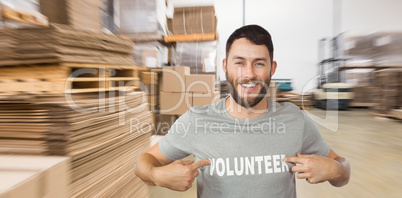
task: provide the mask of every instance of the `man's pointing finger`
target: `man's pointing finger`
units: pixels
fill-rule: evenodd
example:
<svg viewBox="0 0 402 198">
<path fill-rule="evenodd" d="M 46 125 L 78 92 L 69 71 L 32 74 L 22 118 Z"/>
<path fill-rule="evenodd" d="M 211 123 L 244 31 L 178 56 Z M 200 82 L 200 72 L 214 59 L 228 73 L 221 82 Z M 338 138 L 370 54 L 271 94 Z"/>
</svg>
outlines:
<svg viewBox="0 0 402 198">
<path fill-rule="evenodd" d="M 185 160 L 187 161 L 182 161 L 182 164 L 187 165 L 193 164 L 195 162 L 192 160 Z"/>
<path fill-rule="evenodd" d="M 298 153 L 295 155 L 298 157 L 311 157 L 311 155 L 307 155 Z"/>
<path fill-rule="evenodd" d="M 194 169 L 197 169 L 204 166 L 209 165 L 210 165 L 210 160 L 206 159 L 205 160 L 201 160 L 196 162 L 191 165 Z"/>
<path fill-rule="evenodd" d="M 303 164 L 304 161 L 303 158 L 299 157 L 286 157 L 285 160 L 287 162 L 294 163 Z"/>
</svg>

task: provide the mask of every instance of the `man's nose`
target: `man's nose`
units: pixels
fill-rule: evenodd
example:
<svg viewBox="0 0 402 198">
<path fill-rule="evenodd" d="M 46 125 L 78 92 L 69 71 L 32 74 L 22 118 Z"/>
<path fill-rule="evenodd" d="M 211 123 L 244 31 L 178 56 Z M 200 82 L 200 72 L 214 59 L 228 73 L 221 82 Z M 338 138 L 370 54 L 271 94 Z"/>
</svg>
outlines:
<svg viewBox="0 0 402 198">
<path fill-rule="evenodd" d="M 243 79 L 254 79 L 256 76 L 254 68 L 252 65 L 253 64 L 246 64 L 245 67 L 240 68 L 242 69 L 241 71 L 241 75 Z"/>
</svg>

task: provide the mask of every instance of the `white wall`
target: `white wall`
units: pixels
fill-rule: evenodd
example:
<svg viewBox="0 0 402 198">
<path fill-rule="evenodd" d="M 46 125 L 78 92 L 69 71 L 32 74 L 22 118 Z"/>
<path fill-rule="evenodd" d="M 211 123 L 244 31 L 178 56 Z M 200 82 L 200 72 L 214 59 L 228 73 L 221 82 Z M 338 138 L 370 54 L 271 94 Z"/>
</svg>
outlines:
<svg viewBox="0 0 402 198">
<path fill-rule="evenodd" d="M 402 31 L 402 23 L 398 20 L 402 19 L 402 0 L 284 0 L 246 0 L 246 24 L 258 24 L 267 29 L 272 35 L 275 50 L 274 54 L 274 58 L 278 63 L 278 68 L 276 73 L 273 78 L 292 78 L 295 91 L 301 91 L 305 85 L 317 75 L 318 69 L 318 42 L 321 38 L 334 36 L 339 33 L 344 31 L 348 31 L 354 34 L 365 34 L 380 31 Z M 214 4 L 217 17 L 218 17 L 218 29 L 220 40 L 220 46 L 218 50 L 218 75 L 224 80 L 224 75 L 221 68 L 221 62 L 225 55 L 225 48 L 226 40 L 234 30 L 242 26 L 243 20 L 243 0 L 169 0 L 170 6 L 210 5 Z M 334 9 L 340 3 L 340 12 L 336 11 L 339 17 L 334 20 Z"/>
<path fill-rule="evenodd" d="M 271 33 L 274 44 L 274 58 L 278 63 L 277 71 L 273 78 L 288 78 L 292 79 L 292 85 L 295 91 L 300 91 L 306 83 L 312 79 L 317 73 L 318 51 L 318 40 L 323 37 L 331 36 L 332 32 L 332 1 L 326 0 L 280 0 L 282 1 L 272 0 L 261 1 L 253 0 L 246 0 L 246 24 L 258 24 L 264 27 Z"/>
<path fill-rule="evenodd" d="M 384 31 L 402 31 L 402 1 L 400 0 L 342 0 L 342 17 L 341 28 L 342 32 L 349 31 L 353 34 L 367 34 L 375 32 Z"/>
<path fill-rule="evenodd" d="M 215 5 L 216 15 L 218 19 L 217 31 L 219 32 L 219 43 L 217 59 L 218 76 L 220 80 L 225 80 L 225 75 L 222 69 L 222 61 L 226 55 L 225 48 L 226 50 L 226 42 L 229 36 L 237 29 L 243 26 L 243 0 L 216 0 Z"/>
</svg>

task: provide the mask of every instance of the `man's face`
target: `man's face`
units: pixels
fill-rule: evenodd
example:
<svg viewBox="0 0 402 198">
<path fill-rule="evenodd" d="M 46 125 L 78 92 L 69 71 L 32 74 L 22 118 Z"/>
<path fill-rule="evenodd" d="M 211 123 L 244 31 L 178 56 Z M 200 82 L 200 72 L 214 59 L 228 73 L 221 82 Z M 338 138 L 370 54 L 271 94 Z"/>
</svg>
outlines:
<svg viewBox="0 0 402 198">
<path fill-rule="evenodd" d="M 271 78 L 276 68 L 276 62 L 271 63 L 268 48 L 264 45 L 257 45 L 245 38 L 241 38 L 234 41 L 232 45 L 226 60 L 223 61 L 223 68 L 225 72 L 227 81 L 231 84 L 231 94 L 234 100 L 240 105 L 247 108 L 249 107 L 253 107 L 259 103 L 265 96 L 268 90 Z"/>
</svg>

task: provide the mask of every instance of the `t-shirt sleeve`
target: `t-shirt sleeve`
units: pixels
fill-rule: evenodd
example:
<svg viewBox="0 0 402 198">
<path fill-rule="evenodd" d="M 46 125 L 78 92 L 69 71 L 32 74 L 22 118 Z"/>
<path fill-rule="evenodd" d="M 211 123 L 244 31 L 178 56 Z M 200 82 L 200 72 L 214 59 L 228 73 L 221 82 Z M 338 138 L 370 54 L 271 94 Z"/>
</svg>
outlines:
<svg viewBox="0 0 402 198">
<path fill-rule="evenodd" d="M 168 132 L 159 142 L 159 148 L 164 155 L 168 158 L 172 160 L 178 160 L 183 158 L 191 154 L 191 141 L 189 135 L 193 129 L 193 125 L 191 121 L 190 111 L 187 111 L 186 113 L 179 117 L 171 127 Z"/>
<path fill-rule="evenodd" d="M 301 154 L 313 154 L 323 156 L 327 156 L 330 150 L 330 148 L 328 144 L 322 137 L 314 121 L 303 112 L 304 120 L 304 121 L 303 141 Z"/>
</svg>

